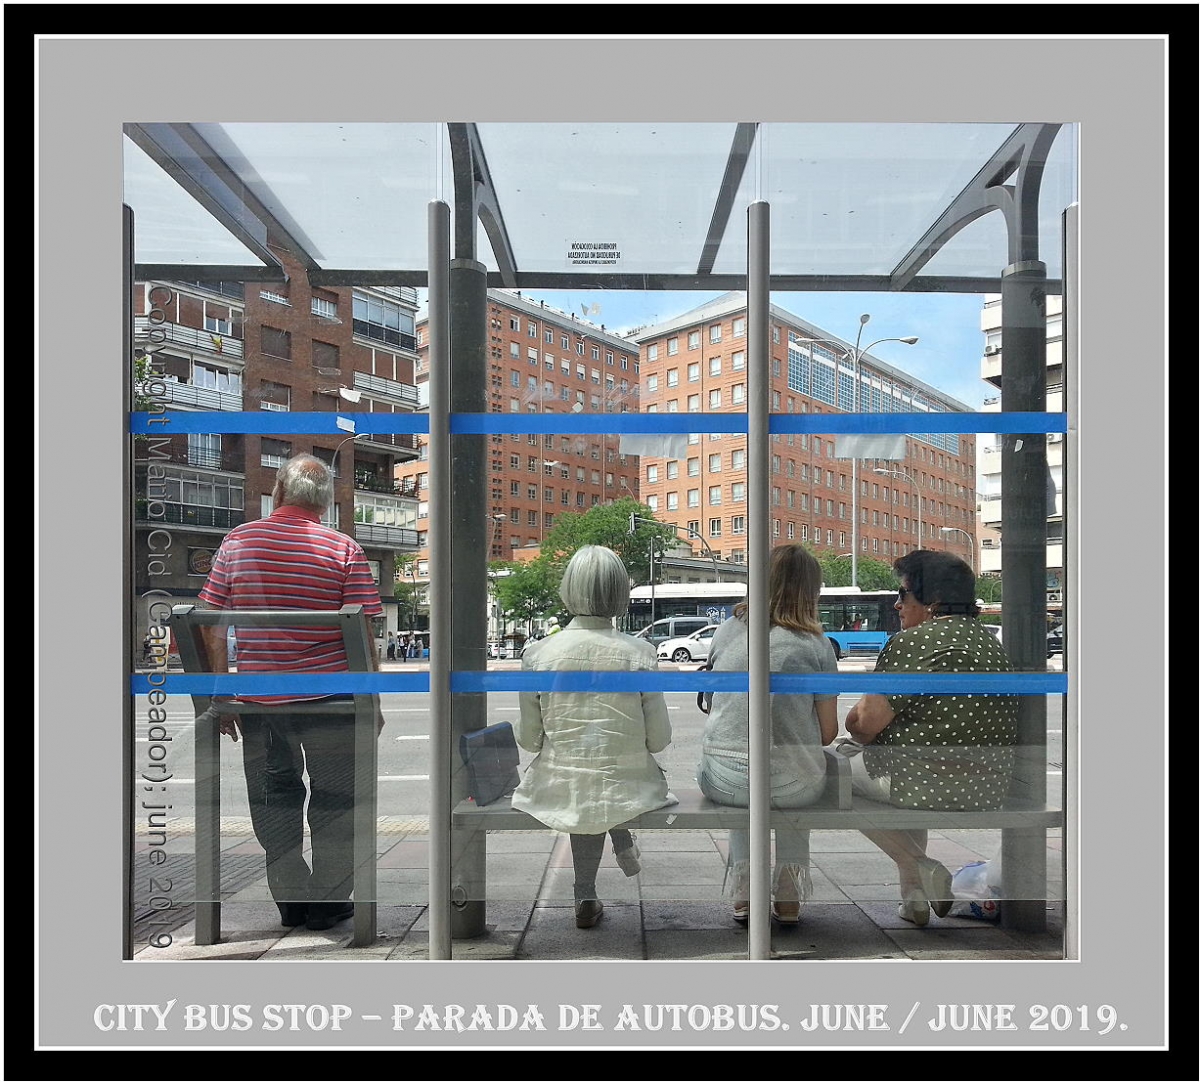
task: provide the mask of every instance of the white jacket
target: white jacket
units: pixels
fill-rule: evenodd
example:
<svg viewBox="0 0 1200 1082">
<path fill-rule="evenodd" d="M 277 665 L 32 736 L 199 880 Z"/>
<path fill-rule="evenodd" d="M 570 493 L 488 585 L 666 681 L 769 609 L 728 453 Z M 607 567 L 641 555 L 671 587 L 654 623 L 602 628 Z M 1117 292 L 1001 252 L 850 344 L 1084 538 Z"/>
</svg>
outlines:
<svg viewBox="0 0 1200 1082">
<path fill-rule="evenodd" d="M 671 730 L 665 700 L 661 692 L 598 692 L 521 692 L 520 716 L 515 728 L 517 741 L 523 749 L 536 753 L 512 798 L 512 804 L 551 828 L 569 833 L 600 834 L 641 814 L 677 802 L 652 752 L 663 751 L 671 741 Z M 522 661 L 524 670 L 613 671 L 656 671 L 656 651 L 650 644 L 614 630 L 608 618 L 577 615 L 561 633 L 526 646 Z"/>
</svg>

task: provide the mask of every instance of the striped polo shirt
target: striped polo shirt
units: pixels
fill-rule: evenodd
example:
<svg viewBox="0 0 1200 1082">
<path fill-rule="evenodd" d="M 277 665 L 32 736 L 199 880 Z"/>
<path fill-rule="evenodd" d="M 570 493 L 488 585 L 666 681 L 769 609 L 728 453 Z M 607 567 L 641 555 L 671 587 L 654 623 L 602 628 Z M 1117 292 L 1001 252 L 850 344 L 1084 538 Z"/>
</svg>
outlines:
<svg viewBox="0 0 1200 1082">
<path fill-rule="evenodd" d="M 223 610 L 337 610 L 346 605 L 361 604 L 369 617 L 383 613 L 380 597 L 361 546 L 349 536 L 321 523 L 317 515 L 298 507 L 286 505 L 276 508 L 268 518 L 247 522 L 232 529 L 223 540 L 199 599 L 212 607 Z M 236 628 L 238 672 L 309 673 L 349 671 L 340 629 L 296 627 Z M 325 697 L 306 695 L 302 696 L 241 696 L 247 702 L 284 702 Z"/>
</svg>

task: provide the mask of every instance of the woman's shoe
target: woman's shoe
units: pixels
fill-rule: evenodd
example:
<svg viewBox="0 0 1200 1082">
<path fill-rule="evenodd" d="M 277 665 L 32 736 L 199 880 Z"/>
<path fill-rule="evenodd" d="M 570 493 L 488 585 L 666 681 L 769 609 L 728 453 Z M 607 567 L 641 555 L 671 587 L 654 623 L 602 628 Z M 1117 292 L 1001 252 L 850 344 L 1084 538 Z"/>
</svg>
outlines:
<svg viewBox="0 0 1200 1082">
<path fill-rule="evenodd" d="M 603 905 L 598 899 L 586 899 L 575 903 L 575 922 L 577 928 L 591 928 L 599 922 L 603 913 Z"/>
<path fill-rule="evenodd" d="M 917 868 L 921 883 L 921 889 L 930 907 L 939 918 L 947 916 L 952 906 L 954 898 L 951 875 L 944 865 L 931 858 L 925 858 L 918 863 Z"/>
<path fill-rule="evenodd" d="M 799 924 L 801 906 L 812 896 L 812 885 L 810 871 L 806 866 L 796 865 L 786 865 L 779 868 L 777 873 L 772 911 L 772 917 L 781 924 Z"/>
<path fill-rule="evenodd" d="M 616 862 L 626 876 L 631 877 L 638 875 L 641 869 L 640 860 L 640 850 L 635 840 L 631 840 L 631 845 L 619 852 L 614 852 Z"/>
<path fill-rule="evenodd" d="M 922 890 L 918 889 L 911 892 L 899 903 L 898 912 L 900 919 L 910 922 L 919 927 L 924 927 L 928 924 L 930 904 Z"/>
<path fill-rule="evenodd" d="M 749 904 L 748 900 L 735 900 L 732 907 L 732 917 L 734 921 L 740 924 L 744 924 L 748 923 L 749 915 Z"/>
</svg>

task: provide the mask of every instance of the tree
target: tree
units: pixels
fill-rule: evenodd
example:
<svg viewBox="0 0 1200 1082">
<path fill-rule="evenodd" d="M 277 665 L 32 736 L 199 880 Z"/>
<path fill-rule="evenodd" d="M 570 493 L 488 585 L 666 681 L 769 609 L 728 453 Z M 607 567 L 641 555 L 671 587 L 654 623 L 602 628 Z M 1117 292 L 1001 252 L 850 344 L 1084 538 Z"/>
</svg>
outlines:
<svg viewBox="0 0 1200 1082">
<path fill-rule="evenodd" d="M 608 504 L 597 504 L 584 513 L 567 512 L 558 516 L 542 543 L 542 557 L 550 560 L 559 570 L 559 576 L 573 553 L 584 545 L 600 545 L 610 548 L 622 558 L 634 584 L 649 581 L 651 541 L 658 540 L 658 552 L 676 540 L 676 532 L 673 527 L 654 523 L 654 515 L 647 506 L 631 498 L 624 498 Z M 637 529 L 631 534 L 629 528 L 631 514 L 638 516 Z"/>
<path fill-rule="evenodd" d="M 421 598 L 421 588 L 412 576 L 415 568 L 416 556 L 410 553 L 397 553 L 395 559 L 395 571 L 394 594 L 398 607 L 398 627 L 406 626 L 411 630 L 416 630 Z"/>
<path fill-rule="evenodd" d="M 857 562 L 857 585 L 864 591 L 892 590 L 897 586 L 896 577 L 891 565 L 883 561 L 868 557 L 861 557 Z M 850 555 L 840 555 L 827 550 L 818 552 L 811 549 L 822 567 L 822 578 L 824 586 L 846 586 L 850 585 L 852 571 Z"/>
<path fill-rule="evenodd" d="M 501 612 L 515 622 L 524 622 L 530 630 L 537 616 L 552 614 L 563 618 L 558 590 L 562 572 L 545 554 L 532 560 L 513 562 L 497 561 L 490 565 L 493 570 L 507 568 L 511 573 L 494 579 L 494 593 Z"/>
</svg>

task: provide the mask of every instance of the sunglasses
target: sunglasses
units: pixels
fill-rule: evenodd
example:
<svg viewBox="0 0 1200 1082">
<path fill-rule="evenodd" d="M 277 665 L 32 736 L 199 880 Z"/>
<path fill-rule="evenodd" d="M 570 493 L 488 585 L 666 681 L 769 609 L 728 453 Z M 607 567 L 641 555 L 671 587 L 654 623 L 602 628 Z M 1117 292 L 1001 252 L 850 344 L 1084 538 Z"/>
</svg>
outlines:
<svg viewBox="0 0 1200 1082">
<path fill-rule="evenodd" d="M 899 601 L 904 602 L 908 596 L 913 592 L 909 589 L 904 587 L 899 587 L 897 591 Z"/>
</svg>

